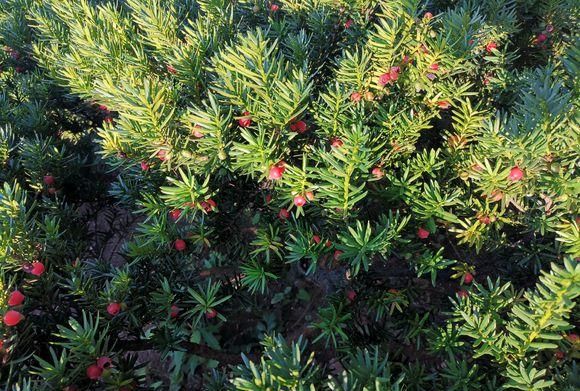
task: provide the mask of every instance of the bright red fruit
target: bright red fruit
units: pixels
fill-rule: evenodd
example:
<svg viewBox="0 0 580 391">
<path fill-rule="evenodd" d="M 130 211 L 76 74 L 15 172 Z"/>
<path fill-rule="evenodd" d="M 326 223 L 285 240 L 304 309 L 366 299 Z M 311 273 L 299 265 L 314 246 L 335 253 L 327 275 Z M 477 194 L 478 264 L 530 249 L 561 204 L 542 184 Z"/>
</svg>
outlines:
<svg viewBox="0 0 580 391">
<path fill-rule="evenodd" d="M 177 75 L 177 70 L 171 65 L 167 65 L 166 68 L 168 72 L 175 75 L 176 73 Z"/>
<path fill-rule="evenodd" d="M 495 48 L 496 50 L 498 46 L 495 42 L 491 42 L 486 45 L 486 50 L 488 53 L 492 53 L 492 52 Z"/>
<path fill-rule="evenodd" d="M 357 293 L 353 290 L 348 290 L 346 293 L 347 299 L 351 302 L 353 302 L 355 299 L 357 295 Z"/>
<path fill-rule="evenodd" d="M 343 143 L 342 140 L 336 137 L 331 139 L 331 147 L 335 148 L 339 148 L 342 147 Z"/>
<path fill-rule="evenodd" d="M 111 358 L 104 356 L 97 358 L 97 366 L 102 369 L 107 369 L 111 367 L 112 366 L 112 362 Z"/>
<path fill-rule="evenodd" d="M 45 267 L 43 263 L 36 261 L 34 261 L 31 268 L 30 273 L 36 276 L 40 276 L 44 273 L 45 269 Z"/>
<path fill-rule="evenodd" d="M 117 315 L 119 313 L 121 309 L 121 305 L 119 303 L 115 302 L 112 302 L 108 304 L 107 309 L 108 314 L 112 315 L 113 316 Z"/>
<path fill-rule="evenodd" d="M 192 131 L 192 135 L 197 138 L 203 138 L 204 136 L 204 135 L 201 131 L 202 127 L 199 125 L 195 125 Z"/>
<path fill-rule="evenodd" d="M 55 180 L 54 176 L 50 175 L 45 175 L 43 178 L 43 183 L 48 186 L 51 186 L 55 184 Z"/>
<path fill-rule="evenodd" d="M 283 208 L 279 210 L 278 217 L 283 220 L 284 220 L 288 219 L 290 215 L 287 209 Z"/>
<path fill-rule="evenodd" d="M 243 114 L 243 117 L 238 120 L 238 123 L 240 127 L 244 128 L 249 127 L 252 123 L 252 119 L 251 121 L 250 113 L 247 111 L 245 111 L 241 114 Z"/>
<path fill-rule="evenodd" d="M 297 207 L 301 207 L 305 205 L 306 204 L 306 200 L 303 196 L 299 195 L 298 195 L 294 197 L 294 203 Z"/>
<path fill-rule="evenodd" d="M 480 216 L 478 219 L 481 223 L 485 225 L 489 225 L 491 222 L 491 218 L 489 216 L 485 215 L 486 216 Z"/>
<path fill-rule="evenodd" d="M 184 251 L 187 247 L 187 246 L 186 242 L 182 239 L 178 239 L 174 241 L 174 246 L 177 251 Z"/>
<path fill-rule="evenodd" d="M 420 227 L 417 231 L 417 236 L 421 239 L 425 239 L 429 237 L 430 233 L 430 232 L 422 227 Z"/>
<path fill-rule="evenodd" d="M 269 179 L 272 180 L 276 180 L 281 179 L 285 170 L 285 168 L 281 166 L 273 166 L 270 168 L 269 175 Z"/>
<path fill-rule="evenodd" d="M 273 12 L 275 12 L 279 10 L 279 5 L 275 4 L 271 4 L 270 6 L 270 10 Z"/>
<path fill-rule="evenodd" d="M 449 102 L 445 101 L 440 101 L 437 103 L 440 109 L 445 110 L 449 109 L 451 105 L 450 104 Z"/>
<path fill-rule="evenodd" d="M 571 334 L 568 334 L 566 338 L 567 338 L 570 343 L 577 343 L 580 339 L 580 338 L 577 334 L 573 333 L 569 333 Z"/>
<path fill-rule="evenodd" d="M 436 71 L 440 68 L 439 67 L 438 63 L 434 63 L 430 65 L 429 68 L 431 70 Z"/>
<path fill-rule="evenodd" d="M 211 319 L 215 318 L 218 314 L 216 310 L 212 308 L 213 309 L 208 309 L 205 315 L 207 319 Z"/>
<path fill-rule="evenodd" d="M 356 102 L 360 102 L 361 98 L 362 100 L 362 95 L 358 92 L 353 92 L 350 96 L 351 101 Z"/>
<path fill-rule="evenodd" d="M 11 292 L 8 299 L 8 305 L 11 306 L 17 306 L 21 305 L 24 301 L 25 297 L 20 291 L 16 290 L 12 292 Z"/>
<path fill-rule="evenodd" d="M 317 244 L 318 244 L 322 241 L 321 240 L 320 236 L 317 235 L 313 235 L 312 240 Z"/>
<path fill-rule="evenodd" d="M 150 168 L 149 164 L 145 163 L 147 162 L 142 161 L 140 164 L 140 166 L 143 172 L 144 171 L 148 171 Z"/>
<path fill-rule="evenodd" d="M 378 167 L 374 167 L 371 172 L 374 177 L 378 179 L 380 179 L 384 176 L 384 172 L 383 172 L 382 168 Z"/>
<path fill-rule="evenodd" d="M 390 71 L 389 73 L 385 73 L 380 76 L 379 75 L 378 84 L 379 86 L 383 87 L 387 84 L 391 82 L 391 78 Z"/>
<path fill-rule="evenodd" d="M 290 130 L 297 133 L 301 134 L 307 131 L 307 124 L 303 121 L 298 121 L 290 125 Z"/>
<path fill-rule="evenodd" d="M 345 29 L 349 29 L 353 24 L 355 22 L 351 19 L 350 19 L 346 21 L 344 25 Z"/>
<path fill-rule="evenodd" d="M 113 118 L 109 116 L 108 116 L 104 118 L 104 122 L 108 124 L 112 124 L 113 122 Z"/>
<path fill-rule="evenodd" d="M 170 210 L 169 214 L 172 220 L 176 221 L 177 220 L 180 218 L 182 211 L 179 209 L 175 209 L 171 211 Z"/>
<path fill-rule="evenodd" d="M 176 305 L 172 305 L 170 309 L 170 317 L 173 318 L 177 318 L 181 309 L 181 308 Z"/>
<path fill-rule="evenodd" d="M 464 276 L 464 280 L 465 284 L 470 284 L 473 280 L 473 275 L 470 273 L 466 273 Z"/>
<path fill-rule="evenodd" d="M 340 260 L 340 258 L 343 253 L 341 250 L 335 250 L 334 254 L 333 255 L 333 259 L 336 261 Z"/>
<path fill-rule="evenodd" d="M 24 318 L 24 317 L 20 312 L 13 310 L 8 310 L 4 315 L 3 320 L 5 325 L 11 327 L 15 326 L 21 322 Z"/>
<path fill-rule="evenodd" d="M 469 292 L 465 290 L 461 290 L 457 292 L 458 297 L 462 299 L 464 299 L 468 297 L 469 296 Z"/>
<path fill-rule="evenodd" d="M 507 179 L 510 181 L 515 182 L 521 180 L 524 176 L 524 174 L 522 170 L 517 166 L 516 166 L 511 169 Z"/>
<path fill-rule="evenodd" d="M 159 150 L 156 155 L 159 160 L 164 161 L 166 160 L 167 151 L 165 150 Z"/>
<path fill-rule="evenodd" d="M 396 66 L 391 67 L 391 68 L 389 73 L 391 81 L 395 81 L 398 79 L 400 70 L 400 67 Z"/>
<path fill-rule="evenodd" d="M 433 18 L 433 14 L 430 12 L 426 12 L 423 17 L 424 19 L 429 20 Z"/>
<path fill-rule="evenodd" d="M 547 40 L 547 36 L 545 34 L 541 33 L 537 35 L 536 40 L 538 43 L 542 43 L 546 41 Z"/>
<path fill-rule="evenodd" d="M 103 370 L 102 368 L 95 364 L 93 364 L 88 367 L 87 366 L 86 373 L 87 377 L 92 380 L 96 380 L 100 378 L 102 376 Z"/>
</svg>

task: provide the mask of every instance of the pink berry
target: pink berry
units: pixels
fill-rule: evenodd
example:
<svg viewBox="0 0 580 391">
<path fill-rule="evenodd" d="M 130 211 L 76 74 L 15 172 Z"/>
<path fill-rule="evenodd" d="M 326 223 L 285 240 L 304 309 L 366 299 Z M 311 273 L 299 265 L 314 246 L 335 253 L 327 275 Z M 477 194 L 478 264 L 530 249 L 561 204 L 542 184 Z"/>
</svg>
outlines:
<svg viewBox="0 0 580 391">
<path fill-rule="evenodd" d="M 5 325 L 9 327 L 12 327 L 18 325 L 24 318 L 24 317 L 20 312 L 13 310 L 8 310 L 4 315 L 3 320 Z"/>
<path fill-rule="evenodd" d="M 306 204 L 306 200 L 303 196 L 299 195 L 298 195 L 294 197 L 294 203 L 297 207 L 301 207 L 305 205 Z"/>
<path fill-rule="evenodd" d="M 417 236 L 421 239 L 426 239 L 429 237 L 430 233 L 430 232 L 422 227 L 420 227 L 417 231 Z"/>
<path fill-rule="evenodd" d="M 121 309 L 121 305 L 119 303 L 115 302 L 112 302 L 108 304 L 107 309 L 108 314 L 112 315 L 113 316 L 117 315 L 119 313 Z"/>
<path fill-rule="evenodd" d="M 182 239 L 178 239 L 174 241 L 174 248 L 178 251 L 184 251 L 187 247 L 187 246 L 186 242 Z"/>
<path fill-rule="evenodd" d="M 17 306 L 21 305 L 24 301 L 25 300 L 25 296 L 19 291 L 18 290 L 14 290 L 14 291 L 10 293 L 8 300 L 8 305 L 11 306 Z"/>
<path fill-rule="evenodd" d="M 517 166 L 516 166 L 511 169 L 507 179 L 510 181 L 514 182 L 519 181 L 524 177 L 524 172 Z"/>
<path fill-rule="evenodd" d="M 281 166 L 273 166 L 270 168 L 269 175 L 269 179 L 272 180 L 277 180 L 281 179 L 285 170 L 285 168 Z"/>
</svg>

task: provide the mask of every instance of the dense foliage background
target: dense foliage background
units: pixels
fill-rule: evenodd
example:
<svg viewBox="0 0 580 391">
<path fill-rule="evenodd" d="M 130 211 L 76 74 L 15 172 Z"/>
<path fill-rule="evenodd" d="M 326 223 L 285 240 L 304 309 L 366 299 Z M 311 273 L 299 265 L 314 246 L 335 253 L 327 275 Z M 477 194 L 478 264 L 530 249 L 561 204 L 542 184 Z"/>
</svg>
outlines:
<svg viewBox="0 0 580 391">
<path fill-rule="evenodd" d="M 0 347 L 2 388 L 8 390 L 554 390 L 578 390 L 580 265 L 578 77 L 580 64 L 579 7 L 574 0 L 386 0 L 93 0 L 7 0 L 0 3 L 0 219 Z"/>
</svg>

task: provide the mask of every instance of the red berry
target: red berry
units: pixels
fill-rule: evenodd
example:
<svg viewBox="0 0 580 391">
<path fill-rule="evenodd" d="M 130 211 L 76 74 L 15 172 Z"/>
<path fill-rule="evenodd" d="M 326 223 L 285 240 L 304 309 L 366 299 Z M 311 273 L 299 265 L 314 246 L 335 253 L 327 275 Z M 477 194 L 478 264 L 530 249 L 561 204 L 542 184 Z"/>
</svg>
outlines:
<svg viewBox="0 0 580 391">
<path fill-rule="evenodd" d="M 417 231 L 417 236 L 421 239 L 426 239 L 429 237 L 430 233 L 430 232 L 422 227 L 420 227 Z"/>
<path fill-rule="evenodd" d="M 314 193 L 310 191 L 308 192 L 306 192 L 305 195 L 307 200 L 312 201 L 315 199 Z"/>
<path fill-rule="evenodd" d="M 332 242 L 329 240 L 328 239 L 325 243 L 325 245 L 328 249 L 329 248 L 332 246 Z"/>
<path fill-rule="evenodd" d="M 140 164 L 140 166 L 143 172 L 144 171 L 148 171 L 150 168 L 149 164 L 145 163 L 147 162 L 142 161 Z"/>
<path fill-rule="evenodd" d="M 387 84 L 391 82 L 391 78 L 390 71 L 389 73 L 385 73 L 380 76 L 378 80 L 378 84 L 380 87 L 384 87 Z"/>
<path fill-rule="evenodd" d="M 195 125 L 192 131 L 192 135 L 197 138 L 203 138 L 204 136 L 205 135 L 201 132 L 202 128 L 200 125 Z"/>
<path fill-rule="evenodd" d="M 541 33 L 537 35 L 536 40 L 538 43 L 542 43 L 546 41 L 547 40 L 547 36 L 545 34 Z"/>
<path fill-rule="evenodd" d="M 279 210 L 278 216 L 281 220 L 285 220 L 289 218 L 290 214 L 287 209 L 283 208 Z"/>
<path fill-rule="evenodd" d="M 371 172 L 374 177 L 378 179 L 380 179 L 384 176 L 384 172 L 383 172 L 382 168 L 378 167 L 374 167 Z"/>
<path fill-rule="evenodd" d="M 102 376 L 103 370 L 104 369 L 100 368 L 97 364 L 93 364 L 88 367 L 87 366 L 86 373 L 87 377 L 92 380 L 96 380 L 100 378 Z"/>
<path fill-rule="evenodd" d="M 271 4 L 270 6 L 270 10 L 273 12 L 275 12 L 279 10 L 279 5 L 275 4 Z"/>
<path fill-rule="evenodd" d="M 486 216 L 480 216 L 478 219 L 481 223 L 485 225 L 489 225 L 491 222 L 491 218 L 489 216 L 485 215 Z"/>
<path fill-rule="evenodd" d="M 272 180 L 277 180 L 281 179 L 285 170 L 285 167 L 279 166 L 273 166 L 270 168 L 269 175 L 269 179 Z"/>
<path fill-rule="evenodd" d="M 240 127 L 244 128 L 249 127 L 252 123 L 251 117 L 249 115 L 251 114 L 247 111 L 244 111 L 243 113 L 243 117 L 238 120 L 238 123 Z"/>
<path fill-rule="evenodd" d="M 434 63 L 429 66 L 429 69 L 433 71 L 437 71 L 439 68 L 439 67 L 438 63 Z"/>
<path fill-rule="evenodd" d="M 457 292 L 457 296 L 462 299 L 464 299 L 468 297 L 469 296 L 469 292 L 465 290 L 461 290 Z"/>
<path fill-rule="evenodd" d="M 330 140 L 331 142 L 331 147 L 336 148 L 338 148 L 342 147 L 343 143 L 344 142 L 340 139 L 336 137 Z"/>
<path fill-rule="evenodd" d="M 567 338 L 569 342 L 574 344 L 578 342 L 580 339 L 580 338 L 577 334 L 573 333 L 569 333 L 571 334 L 568 334 L 566 338 Z"/>
<path fill-rule="evenodd" d="M 317 244 L 318 244 L 322 241 L 321 240 L 320 236 L 317 235 L 313 235 L 312 240 Z"/>
<path fill-rule="evenodd" d="M 347 299 L 351 302 L 353 302 L 355 299 L 357 295 L 357 293 L 353 290 L 348 290 L 346 293 Z"/>
<path fill-rule="evenodd" d="M 177 318 L 181 309 L 181 308 L 176 305 L 172 305 L 170 309 L 170 317 L 173 318 Z"/>
<path fill-rule="evenodd" d="M 440 109 L 445 110 L 449 109 L 451 105 L 450 104 L 449 102 L 445 101 L 440 101 L 437 103 Z"/>
<path fill-rule="evenodd" d="M 98 109 L 103 112 L 105 113 L 109 113 L 108 107 L 104 105 L 99 105 Z"/>
<path fill-rule="evenodd" d="M 497 49 L 498 45 L 494 42 L 491 42 L 486 45 L 486 50 L 488 53 L 492 53 L 493 50 Z"/>
<path fill-rule="evenodd" d="M 166 160 L 167 152 L 166 150 L 159 150 L 156 155 L 159 160 L 164 161 Z"/>
<path fill-rule="evenodd" d="M 13 310 L 8 310 L 4 315 L 3 320 L 5 325 L 11 327 L 15 326 L 21 322 L 24 318 L 24 317 L 20 312 Z"/>
<path fill-rule="evenodd" d="M 44 272 L 45 271 L 45 267 L 43 263 L 36 261 L 34 261 L 30 270 L 30 273 L 36 276 L 41 276 Z"/>
<path fill-rule="evenodd" d="M 341 250 L 335 250 L 334 254 L 333 255 L 333 259 L 336 261 L 340 260 L 340 258 L 343 253 Z"/>
<path fill-rule="evenodd" d="M 558 360 L 563 360 L 565 357 L 565 353 L 559 350 L 554 353 L 554 356 L 557 361 Z"/>
<path fill-rule="evenodd" d="M 303 121 L 298 121 L 290 125 L 290 130 L 297 133 L 301 134 L 307 131 L 307 124 Z"/>
<path fill-rule="evenodd" d="M 510 181 L 515 182 L 520 180 L 524 177 L 524 173 L 523 172 L 519 167 L 516 166 L 511 169 L 507 179 Z"/>
<path fill-rule="evenodd" d="M 167 65 L 166 68 L 168 72 L 175 75 L 176 73 L 177 75 L 177 70 L 171 65 Z"/>
<path fill-rule="evenodd" d="M 271 194 L 268 194 L 265 196 L 265 200 L 268 205 L 270 203 L 272 199 L 272 195 Z"/>
<path fill-rule="evenodd" d="M 50 175 L 45 175 L 43 178 L 43 183 L 48 186 L 51 186 L 55 184 L 55 180 L 54 176 Z"/>
<path fill-rule="evenodd" d="M 104 356 L 97 358 L 97 366 L 102 369 L 107 369 L 111 367 L 112 366 L 112 362 L 111 358 Z"/>
<path fill-rule="evenodd" d="M 171 211 L 170 212 L 169 214 L 172 220 L 176 221 L 180 218 L 182 211 L 179 209 L 175 209 Z"/>
<path fill-rule="evenodd" d="M 178 251 L 184 251 L 187 247 L 187 246 L 186 242 L 182 239 L 176 239 L 174 243 L 174 248 Z"/>
<path fill-rule="evenodd" d="M 353 92 L 350 96 L 351 101 L 356 102 L 360 102 L 361 98 L 362 100 L 362 95 L 358 92 Z"/>
<path fill-rule="evenodd" d="M 306 200 L 303 196 L 299 195 L 298 195 L 294 197 L 294 203 L 297 207 L 301 207 L 305 205 L 306 204 Z"/>
<path fill-rule="evenodd" d="M 119 313 L 121 309 L 121 305 L 119 303 L 115 302 L 112 302 L 108 304 L 107 309 L 108 314 L 112 315 L 113 316 L 117 315 Z"/>
<path fill-rule="evenodd" d="M 393 67 L 392 66 L 389 73 L 391 81 L 395 81 L 398 79 L 400 70 L 400 67 L 396 66 Z"/>
<path fill-rule="evenodd" d="M 205 315 L 207 319 L 211 319 L 215 318 L 218 314 L 216 310 L 212 308 L 213 309 L 208 309 Z"/>
<path fill-rule="evenodd" d="M 426 12 L 423 17 L 424 19 L 429 20 L 433 18 L 433 14 L 430 12 Z"/>
<path fill-rule="evenodd" d="M 21 305 L 24 301 L 25 297 L 20 291 L 16 290 L 12 292 L 11 292 L 8 299 L 8 305 L 11 306 L 17 306 Z"/>
<path fill-rule="evenodd" d="M 473 280 L 473 275 L 470 273 L 466 273 L 464 276 L 464 280 L 465 284 L 470 284 Z"/>
<path fill-rule="evenodd" d="M 108 116 L 104 118 L 104 122 L 108 124 L 112 124 L 113 122 L 113 118 L 109 116 Z"/>
<path fill-rule="evenodd" d="M 345 29 L 349 29 L 354 23 L 355 22 L 351 19 L 348 19 L 345 23 L 344 25 Z"/>
</svg>

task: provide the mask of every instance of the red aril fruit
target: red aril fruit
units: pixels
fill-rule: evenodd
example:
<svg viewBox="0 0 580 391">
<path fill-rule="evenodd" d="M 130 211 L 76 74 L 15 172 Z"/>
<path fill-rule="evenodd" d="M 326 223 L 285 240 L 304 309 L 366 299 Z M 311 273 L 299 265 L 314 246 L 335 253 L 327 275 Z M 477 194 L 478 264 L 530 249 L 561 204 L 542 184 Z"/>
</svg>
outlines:
<svg viewBox="0 0 580 391">
<path fill-rule="evenodd" d="M 289 218 L 290 214 L 286 208 L 283 208 L 279 210 L 278 216 L 281 220 L 285 220 Z"/>
<path fill-rule="evenodd" d="M 252 122 L 250 115 L 251 114 L 247 111 L 245 111 L 241 114 L 243 114 L 243 117 L 238 120 L 239 127 L 246 128 L 250 126 L 251 126 Z"/>
<path fill-rule="evenodd" d="M 187 247 L 187 246 L 186 242 L 182 239 L 178 239 L 174 241 L 174 248 L 178 251 L 184 251 Z"/>
<path fill-rule="evenodd" d="M 20 312 L 13 310 L 8 310 L 4 315 L 3 320 L 4 324 L 9 327 L 12 327 L 18 325 L 24 318 L 24 317 Z"/>
<path fill-rule="evenodd" d="M 346 293 L 347 299 L 350 301 L 348 302 L 353 302 L 355 299 L 357 295 L 357 293 L 353 290 L 348 290 Z"/>
<path fill-rule="evenodd" d="M 514 182 L 519 181 L 524 178 L 524 172 L 517 166 L 516 166 L 511 169 L 507 179 L 510 181 Z"/>
<path fill-rule="evenodd" d="M 97 366 L 102 369 L 107 369 L 111 367 L 112 366 L 112 362 L 111 358 L 104 356 L 97 358 Z"/>
<path fill-rule="evenodd" d="M 117 315 L 120 311 L 121 310 L 121 306 L 119 303 L 115 302 L 112 302 L 108 304 L 107 308 L 107 312 L 108 314 L 113 316 Z"/>
<path fill-rule="evenodd" d="M 215 318 L 218 314 L 216 310 L 212 308 L 213 309 L 208 309 L 205 315 L 207 319 L 211 319 Z"/>
<path fill-rule="evenodd" d="M 97 380 L 102 376 L 103 370 L 104 369 L 100 368 L 97 364 L 93 364 L 88 367 L 87 366 L 86 373 L 87 377 L 92 380 Z"/>
<path fill-rule="evenodd" d="M 305 205 L 306 204 L 306 200 L 303 196 L 299 195 L 298 195 L 296 196 L 295 196 L 293 201 L 294 203 L 297 207 L 301 207 Z"/>
<path fill-rule="evenodd" d="M 52 186 L 54 185 L 56 181 L 55 182 L 55 177 L 51 175 L 45 175 L 43 178 L 43 183 L 48 186 Z"/>
<path fill-rule="evenodd" d="M 420 227 L 417 231 L 417 236 L 421 239 L 426 239 L 429 237 L 430 233 L 430 232 L 422 227 Z"/>
<path fill-rule="evenodd" d="M 269 179 L 272 180 L 277 180 L 281 179 L 285 170 L 285 167 L 279 166 L 272 166 L 269 171 Z"/>
<path fill-rule="evenodd" d="M 173 318 L 177 318 L 179 315 L 180 310 L 181 312 L 181 308 L 176 305 L 172 305 L 170 309 L 170 317 Z"/>
<path fill-rule="evenodd" d="M 464 283 L 466 284 L 470 284 L 473 280 L 473 275 L 470 273 L 466 273 L 464 276 Z"/>
<path fill-rule="evenodd" d="M 21 305 L 24 301 L 25 297 L 20 291 L 16 290 L 12 292 L 11 292 L 8 299 L 8 305 L 11 306 L 17 306 Z"/>
<path fill-rule="evenodd" d="M 377 179 L 381 179 L 384 175 L 382 168 L 378 167 L 374 167 L 371 172 L 373 176 Z"/>
<path fill-rule="evenodd" d="M 45 269 L 45 267 L 43 263 L 36 261 L 34 261 L 31 266 L 30 273 L 36 276 L 40 276 L 44 273 Z"/>
</svg>

